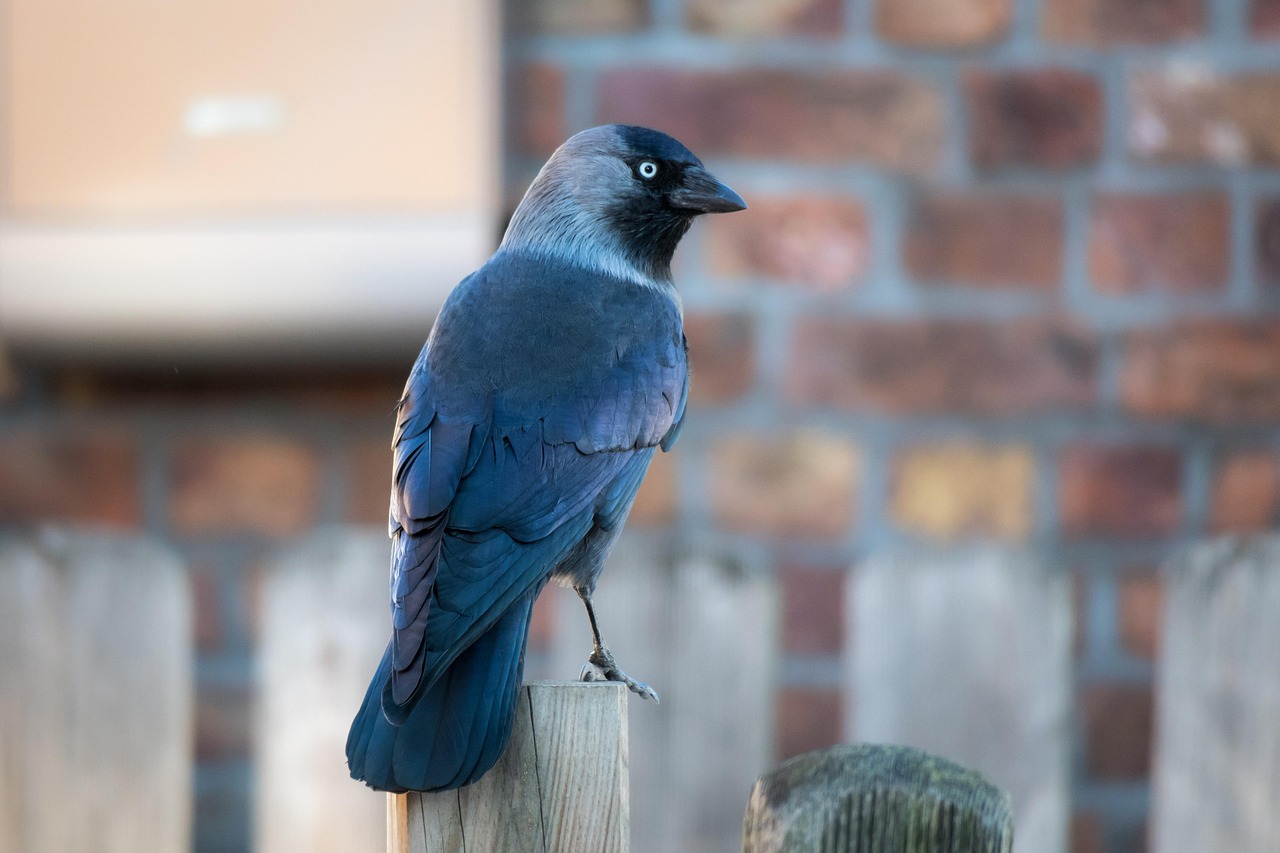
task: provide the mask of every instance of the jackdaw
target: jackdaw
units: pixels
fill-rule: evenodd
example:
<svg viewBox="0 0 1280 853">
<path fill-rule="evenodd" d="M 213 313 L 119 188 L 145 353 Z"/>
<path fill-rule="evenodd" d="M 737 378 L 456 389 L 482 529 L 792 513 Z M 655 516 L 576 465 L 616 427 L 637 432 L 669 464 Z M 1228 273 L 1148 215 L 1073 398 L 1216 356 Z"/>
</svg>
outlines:
<svg viewBox="0 0 1280 853">
<path fill-rule="evenodd" d="M 744 200 L 712 176 L 685 146 L 663 133 L 640 127 L 612 125 L 582 131 L 553 153 L 523 197 L 495 254 L 451 292 L 407 381 L 395 426 L 390 516 L 392 637 L 350 730 L 346 750 L 350 774 L 375 789 L 394 792 L 450 790 L 476 781 L 498 761 L 511 733 L 533 603 L 551 577 L 573 586 L 585 604 L 595 644 L 582 677 L 620 681 L 642 696 L 657 699 L 655 691 L 622 672 L 602 639 L 591 598 L 607 554 L 617 539 L 656 448 L 670 449 L 684 420 L 689 383 L 681 306 L 669 269 L 674 250 L 696 215 L 744 210 Z"/>
</svg>

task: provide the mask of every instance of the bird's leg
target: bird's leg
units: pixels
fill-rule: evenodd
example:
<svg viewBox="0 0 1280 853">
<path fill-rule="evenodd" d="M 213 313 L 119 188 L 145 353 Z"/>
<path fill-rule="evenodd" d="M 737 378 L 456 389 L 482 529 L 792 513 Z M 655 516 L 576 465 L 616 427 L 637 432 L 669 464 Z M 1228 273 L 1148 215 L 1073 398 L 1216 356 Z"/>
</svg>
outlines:
<svg viewBox="0 0 1280 853">
<path fill-rule="evenodd" d="M 583 589 L 576 589 L 585 606 L 592 631 L 594 644 L 593 651 L 581 672 L 580 680 L 588 682 L 601 681 L 611 681 L 623 683 L 632 691 L 644 698 L 652 699 L 656 704 L 659 700 L 657 692 L 651 687 L 630 677 L 619 668 L 612 654 L 606 646 L 601 636 L 592 604 L 590 592 Z"/>
</svg>

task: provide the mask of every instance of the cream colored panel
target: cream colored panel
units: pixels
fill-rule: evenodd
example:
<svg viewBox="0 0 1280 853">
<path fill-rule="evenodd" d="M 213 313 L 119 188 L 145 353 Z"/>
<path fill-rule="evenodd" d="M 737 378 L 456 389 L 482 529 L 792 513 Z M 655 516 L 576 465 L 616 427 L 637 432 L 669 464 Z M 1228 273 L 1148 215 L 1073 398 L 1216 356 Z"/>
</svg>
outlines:
<svg viewBox="0 0 1280 853">
<path fill-rule="evenodd" d="M 427 0 L 10 0 L 12 106 L 9 147 L 12 209 L 15 214 L 81 217 L 277 213 L 489 211 L 494 197 L 497 32 L 492 1 Z"/>
</svg>

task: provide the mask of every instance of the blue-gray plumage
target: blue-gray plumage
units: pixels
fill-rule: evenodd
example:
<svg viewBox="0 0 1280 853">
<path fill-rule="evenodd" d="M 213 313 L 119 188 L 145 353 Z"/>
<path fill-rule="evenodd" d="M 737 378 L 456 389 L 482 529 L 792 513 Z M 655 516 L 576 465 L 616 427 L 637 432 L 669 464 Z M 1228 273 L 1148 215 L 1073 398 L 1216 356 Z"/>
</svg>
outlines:
<svg viewBox="0 0 1280 853">
<path fill-rule="evenodd" d="M 397 410 L 390 520 L 393 635 L 347 738 L 350 774 L 375 788 L 390 791 L 451 789 L 473 782 L 497 762 L 510 735 L 533 601 L 553 576 L 575 587 L 586 606 L 595 645 L 583 676 L 622 681 L 640 695 L 657 698 L 653 690 L 623 673 L 602 641 L 590 600 L 604 562 L 625 520 L 655 449 L 671 447 L 683 420 L 689 388 L 680 302 L 670 278 L 671 255 L 696 215 L 744 209 L 742 199 L 710 175 L 683 145 L 662 133 L 638 127 L 606 126 L 585 131 L 568 140 L 545 165 L 519 205 L 496 255 L 452 291 L 410 376 Z"/>
</svg>

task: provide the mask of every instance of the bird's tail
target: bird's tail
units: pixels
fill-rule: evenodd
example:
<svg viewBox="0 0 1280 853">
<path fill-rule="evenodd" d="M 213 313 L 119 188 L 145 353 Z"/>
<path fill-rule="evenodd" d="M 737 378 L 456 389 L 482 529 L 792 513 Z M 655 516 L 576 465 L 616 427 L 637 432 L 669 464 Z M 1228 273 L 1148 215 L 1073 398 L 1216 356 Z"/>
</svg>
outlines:
<svg viewBox="0 0 1280 853">
<path fill-rule="evenodd" d="M 533 602 L 540 588 L 535 588 L 518 601 L 451 664 L 430 687 L 419 696 L 399 727 L 388 721 L 381 708 L 384 685 L 390 677 L 391 649 L 389 645 L 348 734 L 346 752 L 350 775 L 377 790 L 394 792 L 450 790 L 474 782 L 494 765 L 504 751 L 511 733 L 516 700 L 522 679 L 524 655 Z"/>
</svg>

